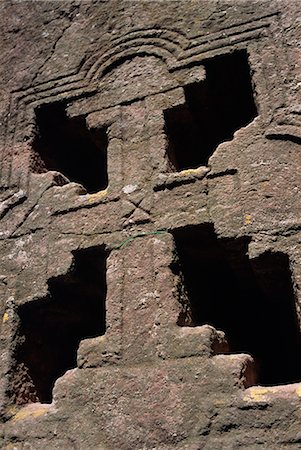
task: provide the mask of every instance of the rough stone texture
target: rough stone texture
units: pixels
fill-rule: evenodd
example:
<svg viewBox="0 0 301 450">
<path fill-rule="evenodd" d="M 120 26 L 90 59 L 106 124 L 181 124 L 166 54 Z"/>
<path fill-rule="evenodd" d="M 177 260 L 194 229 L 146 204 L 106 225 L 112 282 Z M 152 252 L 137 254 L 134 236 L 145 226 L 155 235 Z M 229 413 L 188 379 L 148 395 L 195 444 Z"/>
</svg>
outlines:
<svg viewBox="0 0 301 450">
<path fill-rule="evenodd" d="M 301 449 L 301 382 L 301 375 L 280 385 L 258 386 L 256 363 L 248 353 L 231 352 L 224 329 L 193 319 L 193 310 L 173 236 L 213 227 L 216 239 L 228 248 L 226 254 L 239 271 L 230 242 L 245 242 L 248 262 L 263 284 L 263 292 L 269 288 L 269 266 L 260 272 L 258 262 L 266 255 L 286 255 L 295 304 L 296 325 L 300 330 L 301 280 L 301 114 L 300 103 L 301 71 L 301 8 L 298 0 L 100 1 L 0 1 L 1 20 L 0 113 L 1 186 L 0 191 L 0 305 L 1 319 L 0 400 L 1 406 L 0 447 L 4 449 L 161 450 L 287 449 Z M 77 350 L 77 361 L 55 383 L 52 403 L 38 403 L 32 373 L 22 361 L 22 312 L 46 311 L 56 282 L 77 283 L 77 270 L 82 270 L 87 293 L 81 296 L 82 313 L 61 309 L 37 317 L 54 326 L 48 330 L 59 340 L 62 330 L 82 326 L 81 319 L 88 322 L 87 299 L 94 279 L 76 259 L 90 249 L 106 249 L 106 331 L 92 332 L 80 331 L 72 352 Z M 206 86 L 212 61 L 245 54 L 257 114 L 241 126 L 231 125 L 204 167 L 191 164 L 187 155 L 185 170 L 177 171 L 168 152 L 172 133 L 185 133 L 189 146 L 194 132 L 190 114 L 207 119 L 206 112 L 187 111 L 189 86 Z M 58 167 L 49 167 L 38 147 L 39 126 L 38 110 L 62 101 L 69 121 L 80 117 L 89 132 L 107 131 L 108 188 L 92 194 Z M 208 136 L 216 135 L 243 100 L 228 96 L 226 89 L 226 114 L 222 117 L 218 106 L 213 113 Z M 254 314 L 249 294 L 244 316 L 237 314 L 233 321 L 243 321 L 250 312 L 249 327 L 256 334 L 261 307 Z M 279 351 L 279 365 L 289 349 L 284 337 L 291 329 L 278 323 L 279 334 L 284 336 L 283 344 L 276 340 Z M 39 368 L 57 358 L 53 349 L 35 362 Z M 166 110 L 176 115 L 174 129 L 169 132 L 166 125 Z M 72 168 L 79 176 L 90 155 L 88 146 L 81 163 Z M 227 78 L 228 66 L 214 75 L 222 85 Z M 200 305 L 206 280 L 199 271 Z M 203 151 L 202 133 L 196 139 L 197 155 Z M 195 242 L 196 252 L 208 244 L 207 240 Z M 58 124 L 48 134 L 61 137 Z M 182 148 L 183 156 L 191 153 L 188 144 Z M 298 368 L 301 345 L 294 357 Z M 69 150 L 69 162 L 77 140 Z M 63 305 L 69 291 L 60 298 Z M 200 95 L 200 105 L 208 97 Z M 237 64 L 233 74 L 241 73 Z M 243 120 L 243 108 L 237 120 Z M 37 339 L 33 354 L 40 345 Z M 217 278 L 212 285 L 223 283 Z M 53 147 L 46 156 L 51 159 Z"/>
</svg>

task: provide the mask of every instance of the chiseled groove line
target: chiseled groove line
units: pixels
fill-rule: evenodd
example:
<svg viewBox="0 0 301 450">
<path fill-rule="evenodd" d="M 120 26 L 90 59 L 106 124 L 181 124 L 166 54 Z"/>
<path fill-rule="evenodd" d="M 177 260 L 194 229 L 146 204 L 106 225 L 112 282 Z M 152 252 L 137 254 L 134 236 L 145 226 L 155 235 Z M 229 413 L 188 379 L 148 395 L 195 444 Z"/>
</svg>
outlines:
<svg viewBox="0 0 301 450">
<path fill-rule="evenodd" d="M 61 95 L 61 93 L 57 93 L 55 94 L 49 93 L 49 95 L 38 100 L 33 100 L 30 104 L 32 107 L 37 106 L 43 102 L 60 100 L 62 99 Z M 81 89 L 73 90 L 73 89 L 69 91 L 64 91 L 62 94 L 68 94 L 72 93 L 72 95 L 66 95 L 66 99 L 71 99 L 75 98 L 80 97 L 83 95 L 83 90 Z M 88 88 L 84 93 L 87 94 L 95 92 L 93 90 L 89 91 Z"/>
<path fill-rule="evenodd" d="M 168 67 L 172 65 L 172 60 L 176 62 L 176 58 L 172 58 L 170 53 L 162 48 L 158 49 L 159 48 L 155 46 L 143 45 L 145 46 L 140 46 L 136 48 L 126 49 L 119 53 L 115 53 L 111 58 L 101 63 L 93 72 L 89 74 L 91 80 L 96 80 L 100 78 L 106 74 L 108 68 L 123 58 L 134 56 L 144 55 L 146 54 L 150 55 L 154 55 L 163 59 Z"/>
<path fill-rule="evenodd" d="M 8 133 L 10 137 L 6 140 L 5 156 L 7 159 L 5 166 L 7 173 L 3 175 L 6 179 L 7 185 L 10 186 L 11 182 L 12 175 L 13 159 L 13 154 L 15 146 L 15 137 L 16 131 L 18 124 L 18 118 L 21 111 L 19 107 L 18 99 L 12 96 L 12 100 L 11 107 L 9 113 L 10 117 L 13 115 L 12 112 L 14 108 L 17 112 L 17 113 L 13 119 L 8 121 Z M 13 130 L 13 134 L 11 138 L 11 130 Z M 17 102 L 15 107 L 14 102 Z"/>
<path fill-rule="evenodd" d="M 51 78 L 44 82 L 36 84 L 28 89 L 18 89 L 11 92 L 14 94 L 20 93 L 23 97 L 31 94 L 35 94 L 36 89 L 39 89 L 39 92 L 43 90 L 47 90 L 49 84 L 57 81 L 66 80 L 64 84 L 68 84 L 74 81 L 83 81 L 83 76 L 84 68 L 88 63 L 89 60 L 84 62 L 78 73 L 76 70 L 70 72 L 68 75 L 62 75 L 52 78 Z M 155 33 L 149 37 L 159 40 L 162 40 L 164 43 L 177 48 L 178 46 L 175 44 L 180 40 L 168 40 L 161 36 L 158 36 L 158 34 L 172 33 L 177 34 L 169 30 L 158 30 L 154 29 Z M 128 35 L 124 35 L 123 37 L 114 39 L 110 42 L 110 44 L 124 41 L 125 43 L 130 42 L 126 40 Z M 107 51 L 105 48 L 103 54 L 110 51 L 110 49 L 113 50 L 111 45 L 107 45 Z M 138 34 L 139 30 L 135 30 L 128 33 L 129 34 Z M 141 30 L 146 32 L 144 34 L 150 34 L 150 30 Z M 95 60 L 95 54 L 91 57 Z M 139 36 L 136 38 L 134 39 L 139 39 Z"/>
<path fill-rule="evenodd" d="M 81 80 L 82 78 L 82 73 L 73 71 L 73 73 L 58 76 L 54 78 L 47 79 L 47 81 L 44 81 L 40 83 L 37 83 L 30 87 L 25 89 L 17 89 L 11 92 L 14 94 L 18 94 L 23 95 L 21 94 L 27 95 L 31 93 L 34 93 L 36 89 L 43 89 L 43 87 L 49 85 L 50 83 L 57 82 L 59 83 L 62 80 L 70 80 L 69 82 Z"/>
<path fill-rule="evenodd" d="M 215 37 L 215 35 L 219 35 L 228 30 L 241 27 L 261 21 L 279 14 L 279 12 L 275 12 L 258 17 L 248 21 L 231 25 L 206 36 L 199 36 L 189 39 L 184 33 L 178 30 L 177 31 L 168 29 L 158 29 L 154 28 L 150 29 L 137 29 L 130 31 L 122 36 L 112 39 L 103 49 L 102 54 L 104 54 L 112 49 L 112 44 L 125 43 L 129 44 L 133 40 L 145 37 L 159 39 L 177 48 L 179 47 L 175 44 L 186 44 L 190 49 L 203 43 L 202 41 L 206 42 L 212 40 L 220 39 L 220 37 Z M 61 75 L 57 77 L 51 78 L 46 81 L 24 90 L 21 89 L 13 91 L 12 93 L 22 93 L 25 95 L 29 94 L 36 88 L 64 79 L 73 78 L 81 80 L 82 78 L 81 73 L 86 65 L 88 65 L 91 58 L 96 58 L 93 54 L 92 57 L 85 61 L 79 71 L 78 73 L 76 68 L 67 75 Z M 262 27 L 269 26 L 269 21 L 261 25 Z M 192 42 L 188 44 L 191 39 L 197 40 L 196 45 Z"/>
<path fill-rule="evenodd" d="M 27 106 L 25 102 L 20 103 L 22 104 L 21 115 L 19 113 L 17 116 L 16 124 L 14 136 L 13 147 L 15 147 L 16 142 L 17 130 L 21 130 L 21 127 L 18 126 L 19 123 L 23 121 L 26 117 L 26 112 Z M 18 186 L 21 187 L 28 188 L 29 182 L 29 165 L 24 167 L 26 167 L 27 174 L 21 174 L 21 171 L 19 171 L 18 179 L 16 179 L 17 183 Z M 13 156 L 12 162 L 14 165 L 14 163 L 17 157 L 18 159 L 18 154 Z M 18 110 L 19 108 L 20 102 L 19 104 L 18 102 Z M 26 180 L 25 182 L 24 184 L 24 180 Z"/>
<path fill-rule="evenodd" d="M 229 36 L 221 36 L 211 42 L 207 42 L 210 41 L 210 34 L 207 38 L 206 42 L 202 45 L 196 46 L 189 51 L 189 49 L 182 51 L 182 54 L 179 54 L 177 58 L 180 64 L 180 60 L 186 60 L 191 57 L 197 55 L 201 53 L 207 52 L 212 49 L 223 47 L 235 44 L 235 42 L 240 42 L 247 39 L 253 39 L 260 36 L 263 32 L 265 28 L 269 26 L 268 22 L 267 24 L 259 26 L 259 25 L 251 29 L 240 31 L 239 30 L 234 32 Z M 108 54 L 103 54 L 98 61 L 95 62 L 87 74 L 87 78 L 92 77 L 96 77 L 96 73 L 101 71 L 99 69 L 103 66 L 108 66 Z M 113 58 L 118 56 L 115 48 L 108 52 L 112 54 L 112 63 L 115 62 Z M 123 51 L 131 53 L 135 46 L 128 48 L 128 45 L 124 45 L 125 50 Z M 169 52 L 169 50 L 164 47 L 159 47 L 160 52 Z M 207 46 L 207 49 L 200 49 L 200 46 Z M 139 42 L 132 42 L 132 44 L 138 45 L 141 43 Z M 219 41 L 224 41 L 224 44 L 217 42 Z M 169 56 L 174 56 L 172 52 Z M 179 64 L 175 63 L 174 65 L 175 67 Z M 92 75 L 93 71 L 95 73 Z M 154 44 L 154 41 L 151 43 Z M 147 48 L 147 45 L 144 46 Z"/>
<path fill-rule="evenodd" d="M 252 18 L 249 20 L 244 21 L 240 23 L 230 24 L 232 25 L 227 26 L 224 28 L 225 30 L 230 29 L 234 27 L 242 26 L 256 22 L 261 21 L 265 19 L 268 19 L 275 16 L 279 16 L 280 12 L 281 11 L 275 10 L 274 12 L 270 12 L 270 13 Z"/>
<path fill-rule="evenodd" d="M 226 27 L 215 32 L 204 36 L 205 35 L 196 36 L 193 38 L 191 38 L 191 42 L 188 48 L 189 50 L 201 44 L 225 38 L 225 35 L 230 36 L 262 28 L 268 28 L 271 24 L 264 18 L 257 19 L 259 20 L 250 21 L 245 24 L 236 24 L 230 27 Z M 246 26 L 247 23 L 250 26 Z M 260 22 L 262 23 L 257 23 Z"/>
<path fill-rule="evenodd" d="M 11 94 L 9 99 L 9 103 L 8 114 L 5 118 L 5 125 L 4 131 L 3 146 L 1 152 L 0 174 L 0 176 L 1 186 L 2 184 L 4 185 L 5 169 L 6 171 L 5 164 L 5 159 L 7 154 L 8 144 L 8 134 L 9 134 L 8 130 L 10 125 L 10 121 L 9 119 L 12 109 L 13 95 Z"/>
<path fill-rule="evenodd" d="M 131 39 L 131 35 L 136 35 L 144 37 L 150 35 L 160 35 L 164 34 L 165 35 L 175 42 L 186 42 L 189 40 L 184 32 L 182 32 L 178 30 L 174 30 L 166 28 L 137 28 L 132 30 L 119 37 L 114 38 L 109 42 L 115 42 L 117 43 L 121 41 Z"/>
<path fill-rule="evenodd" d="M 174 42 L 178 43 L 180 40 L 169 40 L 163 36 L 165 35 L 172 35 L 177 37 L 181 36 L 182 41 L 189 42 L 189 39 L 172 30 L 160 29 L 151 29 L 147 30 L 134 30 L 123 36 L 112 40 L 106 47 L 102 53 L 102 57 L 106 57 L 106 53 L 113 53 L 117 48 L 112 48 L 109 44 L 121 42 L 128 49 L 128 44 L 135 45 L 135 41 L 142 39 L 142 34 L 151 40 L 153 45 L 155 40 L 164 43 L 163 47 L 169 51 L 169 47 L 175 51 L 179 50 L 179 47 Z M 88 64 L 89 58 L 80 69 L 80 72 L 73 71 L 68 75 L 63 75 L 48 80 L 25 90 L 17 90 L 12 93 L 19 93 L 25 96 L 36 93 L 37 88 L 39 92 L 49 89 L 48 85 L 56 81 L 65 80 L 64 86 L 65 85 L 78 81 L 83 81 L 83 76 L 84 66 Z M 225 39 L 224 32 L 233 28 L 238 28 L 246 25 L 255 23 L 278 14 L 279 13 L 271 13 L 271 14 L 264 16 L 239 24 L 232 25 L 209 35 L 193 38 L 193 41 L 198 41 L 196 43 L 192 42 L 187 49 L 192 49 L 200 45 L 208 43 L 213 40 Z M 271 25 L 267 22 L 242 31 L 233 31 L 228 37 L 232 35 L 239 34 L 265 27 Z M 97 60 L 88 71 L 89 72 L 99 60 Z M 130 35 L 134 35 L 134 37 L 127 40 Z M 95 55 L 93 55 L 92 59 L 95 59 Z M 136 38 L 135 35 L 139 35 Z"/>
<path fill-rule="evenodd" d="M 25 102 L 19 101 L 19 98 L 16 99 L 17 102 L 16 107 L 18 112 L 17 113 L 16 118 L 14 124 L 14 129 L 13 136 L 11 144 L 12 148 L 12 156 L 10 162 L 9 183 L 10 185 L 12 178 L 13 174 L 12 171 L 15 158 L 18 158 L 18 155 L 14 155 L 14 153 L 13 152 L 16 146 L 16 140 L 17 130 L 19 130 L 19 127 L 20 119 L 24 117 L 26 109 L 26 105 Z M 19 179 L 15 181 L 18 181 L 17 186 L 19 186 L 20 179 Z"/>
<path fill-rule="evenodd" d="M 95 86 L 91 87 L 88 83 L 83 84 L 79 83 L 76 84 L 64 85 L 56 87 L 53 89 L 49 89 L 41 92 L 37 95 L 31 95 L 24 99 L 22 100 L 27 104 L 40 104 L 41 101 L 52 96 L 57 96 L 74 91 L 82 90 L 87 92 L 95 90 Z"/>
<path fill-rule="evenodd" d="M 130 42 L 125 42 L 120 45 L 112 47 L 107 51 L 99 53 L 100 57 L 94 64 L 101 58 L 106 58 L 106 55 L 114 54 L 119 52 L 125 49 L 125 50 L 130 49 L 137 46 L 143 46 L 148 45 L 155 46 L 159 49 L 163 48 L 171 53 L 178 52 L 179 46 L 166 40 L 162 38 L 156 37 L 151 37 L 146 40 L 141 38 L 132 39 Z"/>
<path fill-rule="evenodd" d="M 178 38 L 177 40 L 169 38 L 171 33 L 170 30 L 160 30 L 152 29 L 150 30 L 144 30 L 144 33 L 135 31 L 132 31 L 127 34 L 112 40 L 102 48 L 100 52 L 96 55 L 94 54 L 89 58 L 85 62 L 80 70 L 90 72 L 97 62 L 100 59 L 106 54 L 116 51 L 117 47 L 121 45 L 123 46 L 132 47 L 134 41 L 140 40 L 144 44 L 154 39 L 159 40 L 163 43 L 166 48 L 169 46 L 176 49 L 176 51 L 180 51 L 182 47 L 186 47 L 189 43 L 189 39 L 182 37 L 183 46 Z M 167 33 L 169 36 L 166 36 Z M 98 58 L 97 60 L 94 58 Z"/>
<path fill-rule="evenodd" d="M 200 53 L 200 49 L 203 53 L 202 47 L 210 49 L 218 48 L 223 46 L 228 45 L 234 44 L 236 41 L 239 42 L 243 39 L 244 40 L 249 39 L 253 39 L 261 36 L 265 32 L 265 27 L 259 27 L 252 30 L 246 30 L 240 33 L 238 33 L 228 36 L 223 36 L 211 42 L 207 42 L 194 47 L 184 52 L 179 56 L 178 60 L 186 59 Z M 223 44 L 224 41 L 224 45 Z"/>
<path fill-rule="evenodd" d="M 209 37 L 208 39 L 202 39 L 198 42 L 194 43 L 193 45 L 189 46 L 189 48 L 183 52 L 181 53 L 192 53 L 196 50 L 195 49 L 201 46 L 209 44 L 212 44 L 221 40 L 228 39 L 232 39 L 243 34 L 254 32 L 258 31 L 259 32 L 269 28 L 270 24 L 266 24 L 266 26 L 257 26 L 251 27 L 247 29 L 241 30 L 237 30 L 236 32 L 230 33 L 225 33 L 224 31 L 217 37 L 213 39 Z"/>
<path fill-rule="evenodd" d="M 17 119 L 18 113 L 14 116 L 13 113 L 14 110 L 18 111 L 18 100 L 16 96 L 12 95 L 11 94 L 9 108 L 5 130 L 4 145 L 2 155 L 1 180 L 9 186 L 9 182 L 11 177 L 11 172 L 13 152 L 13 147 L 12 142 L 14 140 L 8 137 L 12 134 L 10 132 L 13 128 L 15 131 L 16 127 L 15 124 Z"/>
<path fill-rule="evenodd" d="M 43 96 L 47 91 L 60 90 L 64 90 L 65 88 L 69 88 L 69 86 L 74 86 L 74 88 L 79 88 L 82 84 L 84 88 L 87 84 L 88 83 L 84 80 L 81 80 L 77 81 L 73 81 L 67 82 L 63 84 L 59 84 L 53 87 L 47 86 L 41 89 L 38 89 L 34 91 L 30 92 L 25 95 L 19 96 L 19 100 L 28 103 L 29 99 L 33 97 L 38 98 L 36 97 Z"/>
<path fill-rule="evenodd" d="M 189 57 L 188 58 L 183 56 L 178 62 L 169 69 L 172 71 L 174 71 L 191 64 L 196 63 L 207 58 L 203 55 L 209 54 L 215 51 L 230 48 L 236 45 L 262 36 L 262 32 L 257 32 L 259 33 L 254 33 L 250 36 L 245 35 L 238 38 L 234 41 L 229 41 L 222 43 L 214 43 L 206 48 L 201 49 L 197 52 Z"/>
<path fill-rule="evenodd" d="M 86 74 L 86 79 L 92 79 L 95 77 L 95 73 L 99 72 L 99 68 L 100 68 L 106 64 L 106 62 L 111 60 L 114 61 L 114 57 L 118 56 L 121 53 L 126 53 L 133 54 L 135 49 L 144 48 L 151 48 L 156 49 L 157 53 L 161 52 L 167 56 L 162 55 L 162 58 L 167 60 L 168 58 L 173 57 L 175 58 L 175 54 L 178 52 L 179 48 L 174 46 L 173 50 L 172 50 L 166 46 L 161 45 L 161 46 L 155 44 L 159 41 L 161 43 L 157 38 L 155 43 L 154 39 L 148 41 L 144 41 L 139 39 L 131 42 L 131 47 L 127 44 L 117 47 L 112 48 L 109 52 L 103 53 L 100 56 L 93 64 Z"/>
<path fill-rule="evenodd" d="M 1 152 L 0 171 L 0 179 L 1 183 L 0 186 L 2 186 L 2 180 L 4 168 L 4 161 L 6 149 L 7 146 L 6 145 L 8 131 L 8 123 L 9 121 L 7 115 L 4 119 L 4 124 L 3 141 L 1 147 Z M 10 94 L 9 101 L 9 106 L 11 103 L 11 98 L 12 96 Z M 10 105 L 9 107 L 9 112 L 10 110 Z"/>
<path fill-rule="evenodd" d="M 123 48 L 128 49 L 130 43 L 130 48 L 134 46 L 134 47 L 138 45 L 156 45 L 156 43 L 158 43 L 157 47 L 162 48 L 171 52 L 171 53 L 175 52 L 179 49 L 179 45 L 178 45 L 163 38 L 154 36 L 151 36 L 146 40 L 142 38 L 138 37 L 130 41 L 126 41 L 118 46 L 115 46 L 111 48 L 108 52 L 104 52 L 101 54 L 105 55 L 107 53 L 113 52 L 113 54 L 116 50 L 118 51 Z"/>
<path fill-rule="evenodd" d="M 179 39 L 178 40 L 168 39 L 168 35 L 167 37 L 166 34 L 170 34 L 170 30 L 162 30 L 152 29 L 148 30 L 144 30 L 144 33 L 135 31 L 132 31 L 120 37 L 113 39 L 107 43 L 99 53 L 100 54 L 104 54 L 109 52 L 113 50 L 119 45 L 132 45 L 132 42 L 139 39 L 143 42 L 145 42 L 145 37 L 148 40 L 155 39 L 160 40 L 166 44 L 174 47 L 178 48 L 181 43 Z M 95 55 L 92 55 L 84 64 L 83 66 L 87 65 L 91 68 L 91 60 L 95 58 Z M 183 36 L 182 40 L 187 46 L 190 40 Z"/>
</svg>

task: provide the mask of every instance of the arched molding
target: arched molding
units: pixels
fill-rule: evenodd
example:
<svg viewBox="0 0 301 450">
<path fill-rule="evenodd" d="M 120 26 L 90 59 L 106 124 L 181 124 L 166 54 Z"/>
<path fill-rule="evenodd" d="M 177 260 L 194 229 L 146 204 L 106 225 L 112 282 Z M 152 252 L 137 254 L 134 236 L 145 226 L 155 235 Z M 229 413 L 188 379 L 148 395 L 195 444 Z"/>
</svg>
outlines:
<svg viewBox="0 0 301 450">
<path fill-rule="evenodd" d="M 189 40 L 181 34 L 173 31 L 167 30 L 150 29 L 148 30 L 141 30 L 133 31 L 119 38 L 112 40 L 108 46 L 103 49 L 98 53 L 92 55 L 84 64 L 81 69 L 87 80 L 91 80 L 100 79 L 104 74 L 108 72 L 111 67 L 116 67 L 120 61 L 124 62 L 125 59 L 140 55 L 156 56 L 166 63 L 167 67 L 170 68 L 175 65 L 183 52 L 189 45 Z"/>
</svg>

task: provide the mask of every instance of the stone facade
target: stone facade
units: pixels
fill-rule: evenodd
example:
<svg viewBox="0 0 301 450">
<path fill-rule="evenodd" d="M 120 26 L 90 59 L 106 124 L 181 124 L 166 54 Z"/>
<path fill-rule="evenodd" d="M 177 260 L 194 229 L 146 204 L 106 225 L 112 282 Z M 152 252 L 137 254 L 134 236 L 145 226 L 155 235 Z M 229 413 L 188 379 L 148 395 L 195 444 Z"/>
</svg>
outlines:
<svg viewBox="0 0 301 450">
<path fill-rule="evenodd" d="M 301 333 L 301 193 L 300 38 L 301 8 L 298 1 L 223 0 L 157 1 L 28 1 L 1 2 L 0 131 L 1 168 L 0 211 L 0 286 L 1 330 L 0 351 L 1 449 L 155 450 L 293 449 L 301 448 Z"/>
</svg>

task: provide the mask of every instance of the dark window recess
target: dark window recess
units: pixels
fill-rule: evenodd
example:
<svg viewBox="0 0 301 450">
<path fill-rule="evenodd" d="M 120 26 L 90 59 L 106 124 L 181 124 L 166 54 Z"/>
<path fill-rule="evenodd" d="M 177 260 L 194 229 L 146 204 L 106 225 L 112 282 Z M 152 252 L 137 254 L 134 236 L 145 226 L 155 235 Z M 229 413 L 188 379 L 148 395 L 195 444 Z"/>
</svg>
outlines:
<svg viewBox="0 0 301 450">
<path fill-rule="evenodd" d="M 61 102 L 44 105 L 36 109 L 37 136 L 33 144 L 34 155 L 32 167 L 32 171 L 40 173 L 49 170 L 59 171 L 71 181 L 82 184 L 86 189 L 88 193 L 93 193 L 106 188 L 108 184 L 107 163 L 107 150 L 108 142 L 106 129 L 88 129 L 84 117 L 69 118 L 66 113 L 65 104 Z"/>
<path fill-rule="evenodd" d="M 301 381 L 301 341 L 296 309 L 296 304 L 287 255 L 279 252 L 275 253 L 267 252 L 251 261 L 247 255 L 248 239 L 217 239 L 212 226 L 193 226 L 175 230 L 174 236 L 185 287 L 188 294 L 190 308 L 186 306 L 179 318 L 179 325 L 188 325 L 193 326 L 209 324 L 225 332 L 232 353 L 250 353 L 255 360 L 259 384 L 271 385 Z"/>
<path fill-rule="evenodd" d="M 103 248 L 93 248 L 76 252 L 73 267 L 66 275 L 49 280 L 49 295 L 45 298 L 30 302 L 19 308 L 20 325 L 19 330 L 19 338 L 15 353 L 16 368 L 13 372 L 12 393 L 14 402 L 19 405 L 38 401 L 49 404 L 52 400 L 52 391 L 55 381 L 67 371 L 77 366 L 77 352 L 79 344 L 82 339 L 99 336 L 105 333 L 106 265 L 106 255 Z"/>
<path fill-rule="evenodd" d="M 189 168 L 195 168 L 202 165 L 207 165 L 208 160 L 218 145 L 224 141 L 231 140 L 235 131 L 251 122 L 257 115 L 257 109 L 254 101 L 247 52 L 243 50 L 226 55 L 219 56 L 204 62 L 206 73 L 206 79 L 202 82 L 192 84 L 184 87 L 186 101 L 184 105 L 177 106 L 165 111 L 165 127 L 168 140 L 167 155 L 172 170 L 178 171 Z"/>
</svg>

